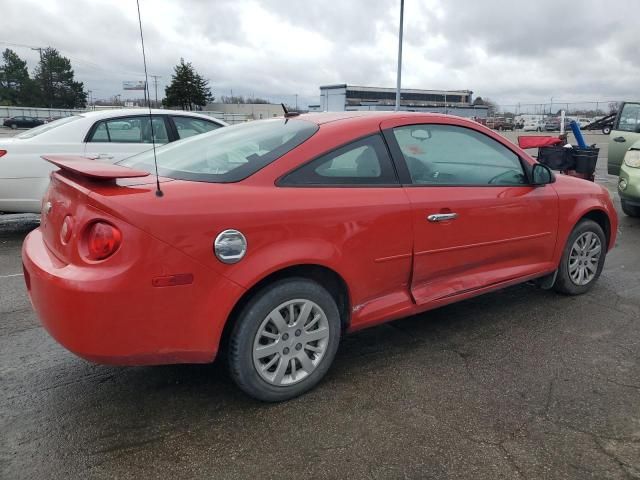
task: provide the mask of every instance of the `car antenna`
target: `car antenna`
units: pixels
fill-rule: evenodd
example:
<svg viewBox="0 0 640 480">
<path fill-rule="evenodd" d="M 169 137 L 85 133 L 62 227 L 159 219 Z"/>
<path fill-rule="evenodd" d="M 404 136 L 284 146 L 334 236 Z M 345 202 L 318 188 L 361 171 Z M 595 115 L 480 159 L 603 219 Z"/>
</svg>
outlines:
<svg viewBox="0 0 640 480">
<path fill-rule="evenodd" d="M 139 0 L 136 0 L 141 40 L 145 78 L 145 90 L 149 115 L 153 152 L 157 188 L 155 193 L 157 197 L 162 197 L 163 195 L 160 185 L 158 173 L 158 169 L 156 151 L 155 136 L 153 122 L 150 100 L 150 93 L 148 87 L 148 78 L 146 62 L 146 58 L 141 20 Z"/>
<path fill-rule="evenodd" d="M 300 113 L 296 111 L 289 111 L 285 105 L 284 103 L 281 103 L 284 113 L 284 117 L 287 118 L 298 116 L 300 115 Z"/>
</svg>

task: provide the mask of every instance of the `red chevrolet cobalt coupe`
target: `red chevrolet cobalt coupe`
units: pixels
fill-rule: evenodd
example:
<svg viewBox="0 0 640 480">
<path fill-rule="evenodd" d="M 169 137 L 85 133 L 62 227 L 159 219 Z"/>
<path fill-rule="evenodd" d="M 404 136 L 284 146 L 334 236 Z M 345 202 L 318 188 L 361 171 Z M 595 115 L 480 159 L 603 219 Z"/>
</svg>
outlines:
<svg viewBox="0 0 640 480">
<path fill-rule="evenodd" d="M 607 191 L 595 183 L 555 174 L 518 148 L 480 124 L 455 117 L 429 114 L 351 112 L 335 114 L 314 114 L 252 122 L 217 130 L 157 149 L 157 179 L 153 152 L 146 152 L 112 166 L 80 158 L 48 157 L 57 167 L 43 202 L 41 226 L 26 238 L 23 248 L 25 279 L 33 305 L 50 334 L 73 353 L 95 362 L 122 365 L 211 362 L 218 354 L 226 356 L 233 380 L 249 395 L 268 402 L 289 399 L 314 387 L 331 367 L 342 334 L 424 311 L 535 278 L 540 286 L 571 295 L 588 292 L 601 273 L 607 252 L 615 244 L 617 216 Z"/>
</svg>

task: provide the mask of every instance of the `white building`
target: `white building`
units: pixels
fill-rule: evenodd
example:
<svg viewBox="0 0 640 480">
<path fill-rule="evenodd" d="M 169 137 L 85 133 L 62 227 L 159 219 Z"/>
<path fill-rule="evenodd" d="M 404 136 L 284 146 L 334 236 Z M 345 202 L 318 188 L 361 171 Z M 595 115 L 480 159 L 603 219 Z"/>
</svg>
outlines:
<svg viewBox="0 0 640 480">
<path fill-rule="evenodd" d="M 320 105 L 309 105 L 309 111 L 317 111 L 394 110 L 395 106 L 396 90 L 392 88 L 386 88 L 359 86 L 342 84 L 320 86 Z M 487 114 L 487 107 L 483 105 L 473 106 L 472 101 L 472 90 L 437 90 L 401 89 L 400 109 L 406 111 L 415 111 L 445 113 L 466 117 L 486 118 Z"/>
</svg>

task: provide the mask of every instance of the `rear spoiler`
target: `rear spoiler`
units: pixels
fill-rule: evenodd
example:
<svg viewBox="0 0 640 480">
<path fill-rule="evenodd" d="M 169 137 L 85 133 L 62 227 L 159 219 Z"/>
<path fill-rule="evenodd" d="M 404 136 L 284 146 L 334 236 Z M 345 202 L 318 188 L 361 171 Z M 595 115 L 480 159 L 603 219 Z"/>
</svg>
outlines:
<svg viewBox="0 0 640 480">
<path fill-rule="evenodd" d="M 128 178 L 145 177 L 151 175 L 147 172 L 113 164 L 104 163 L 81 156 L 61 155 L 44 155 L 43 159 L 57 166 L 61 169 L 75 174 L 97 180 L 110 180 L 120 178 Z"/>
</svg>

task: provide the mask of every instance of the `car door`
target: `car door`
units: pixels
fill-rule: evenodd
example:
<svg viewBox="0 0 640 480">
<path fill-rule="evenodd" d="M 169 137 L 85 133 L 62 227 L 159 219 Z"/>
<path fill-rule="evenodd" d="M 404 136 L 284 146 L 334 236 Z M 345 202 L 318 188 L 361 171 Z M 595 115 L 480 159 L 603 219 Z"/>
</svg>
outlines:
<svg viewBox="0 0 640 480">
<path fill-rule="evenodd" d="M 523 160 L 504 142 L 472 127 L 452 124 L 405 124 L 398 120 L 383 122 L 382 127 L 399 170 L 400 177 L 412 205 L 414 241 L 411 291 L 416 303 L 423 304 L 488 286 L 553 270 L 552 258 L 555 246 L 558 217 L 558 198 L 553 186 L 535 187 L 528 184 L 528 174 Z"/>
<path fill-rule="evenodd" d="M 354 140 L 322 155 L 290 173 L 278 181 L 278 187 L 295 187 L 283 189 L 282 193 L 297 205 L 298 221 L 308 224 L 297 235 L 325 238 L 330 238 L 331 246 L 342 258 L 342 268 L 347 276 L 353 308 L 352 326 L 376 323 L 413 305 L 408 290 L 411 268 L 412 228 L 410 206 L 406 195 L 399 183 L 385 143 L 381 135 L 377 133 Z"/>
<path fill-rule="evenodd" d="M 100 120 L 93 124 L 86 135 L 84 148 L 85 156 L 99 160 L 114 163 L 123 159 L 153 148 L 151 122 L 148 115 L 138 115 L 136 116 L 126 116 Z M 153 115 L 153 129 L 156 145 L 162 145 L 169 141 L 168 128 L 166 116 L 162 115 Z"/>
<path fill-rule="evenodd" d="M 619 175 L 623 159 L 626 152 L 630 146 L 640 139 L 640 103 L 629 102 L 625 102 L 621 107 L 609 136 L 608 157 L 608 173 L 614 175 Z"/>
</svg>

